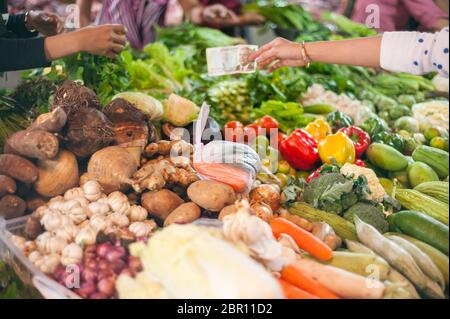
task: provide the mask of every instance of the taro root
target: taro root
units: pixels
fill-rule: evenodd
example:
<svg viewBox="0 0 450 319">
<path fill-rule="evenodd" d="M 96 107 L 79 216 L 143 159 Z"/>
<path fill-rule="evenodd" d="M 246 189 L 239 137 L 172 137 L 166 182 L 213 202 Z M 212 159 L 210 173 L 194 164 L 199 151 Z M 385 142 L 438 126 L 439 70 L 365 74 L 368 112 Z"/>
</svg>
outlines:
<svg viewBox="0 0 450 319">
<path fill-rule="evenodd" d="M 4 175 L 0 175 L 0 197 L 1 197 L 7 194 L 13 194 L 15 193 L 17 189 L 17 185 L 15 181 L 11 177 Z"/>
<path fill-rule="evenodd" d="M 44 230 L 41 224 L 39 219 L 33 216 L 30 216 L 27 221 L 25 226 L 24 233 L 27 239 L 32 240 L 36 239 Z"/>
<path fill-rule="evenodd" d="M 146 115 L 126 100 L 121 98 L 119 98 L 112 101 L 109 105 L 105 107 L 104 113 L 113 124 L 113 129 L 115 133 L 115 144 L 125 147 L 139 147 L 142 149 L 150 142 L 157 139 L 157 132 L 153 124 L 146 121 Z"/>
<path fill-rule="evenodd" d="M 13 195 L 7 195 L 0 199 L 0 216 L 5 217 L 5 219 L 11 219 L 23 216 L 25 212 L 26 208 L 26 204 L 20 197 Z"/>
<path fill-rule="evenodd" d="M 66 80 L 58 89 L 55 93 L 53 100 L 52 109 L 53 110 L 60 107 L 66 112 L 67 117 L 71 117 L 71 115 L 75 114 L 79 111 L 83 109 L 92 108 L 100 109 L 101 105 L 97 98 L 96 94 L 88 88 L 78 83 L 68 80 Z"/>
<path fill-rule="evenodd" d="M 66 148 L 76 155 L 79 158 L 85 158 L 90 156 L 97 151 L 106 147 L 112 143 L 115 135 L 112 126 L 112 124 L 103 113 L 95 109 L 89 108 L 85 109 L 82 109 L 70 116 L 68 122 L 65 132 Z"/>
</svg>

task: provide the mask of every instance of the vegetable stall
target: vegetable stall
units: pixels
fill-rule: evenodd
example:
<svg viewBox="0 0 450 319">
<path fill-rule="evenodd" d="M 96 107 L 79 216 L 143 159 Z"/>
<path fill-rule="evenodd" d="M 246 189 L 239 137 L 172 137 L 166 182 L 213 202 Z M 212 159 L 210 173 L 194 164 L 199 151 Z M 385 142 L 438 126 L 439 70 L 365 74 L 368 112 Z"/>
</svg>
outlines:
<svg viewBox="0 0 450 319">
<path fill-rule="evenodd" d="M 185 24 L 159 30 L 159 40 L 138 53 L 128 48 L 114 60 L 82 54 L 54 62 L 50 68 L 27 71 L 16 90 L 0 90 L 0 257 L 0 298 L 47 297 L 38 282 L 55 283 L 53 293 L 62 298 L 112 299 L 117 298 L 262 298 L 317 299 L 448 299 L 449 282 L 449 114 L 448 98 L 439 93 L 431 77 L 389 73 L 357 67 L 315 64 L 306 69 L 280 69 L 271 74 L 260 73 L 237 76 L 207 77 L 205 63 L 205 48 L 239 44 L 244 40 L 232 38 L 216 30 Z M 250 4 L 244 9 L 264 15 L 277 33 L 293 29 L 292 39 L 307 40 L 368 36 L 374 32 L 334 14 L 324 14 L 321 23 L 299 7 Z M 199 138 L 199 122 L 205 123 L 204 133 Z"/>
</svg>

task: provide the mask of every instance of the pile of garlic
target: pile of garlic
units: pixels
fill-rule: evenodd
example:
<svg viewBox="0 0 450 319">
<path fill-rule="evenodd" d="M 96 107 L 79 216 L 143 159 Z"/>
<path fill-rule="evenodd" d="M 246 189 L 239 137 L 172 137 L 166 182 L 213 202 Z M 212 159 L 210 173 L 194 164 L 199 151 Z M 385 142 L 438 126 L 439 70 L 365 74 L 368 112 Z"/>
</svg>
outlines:
<svg viewBox="0 0 450 319">
<path fill-rule="evenodd" d="M 156 223 L 152 220 L 147 220 L 148 214 L 147 210 L 140 206 L 130 204 L 126 195 L 120 192 L 115 192 L 108 195 L 104 194 L 99 183 L 95 181 L 88 181 L 80 187 L 68 190 L 63 196 L 58 196 L 50 200 L 47 205 L 37 209 L 32 215 L 38 218 L 45 231 L 37 237 L 34 242 L 28 242 L 20 236 L 13 236 L 13 243 L 20 248 L 33 264 L 44 273 L 53 273 L 59 264 L 69 265 L 81 262 L 83 257 L 83 247 L 95 244 L 98 233 L 103 231 L 106 235 L 125 228 L 137 237 L 148 237 L 156 227 Z"/>
</svg>

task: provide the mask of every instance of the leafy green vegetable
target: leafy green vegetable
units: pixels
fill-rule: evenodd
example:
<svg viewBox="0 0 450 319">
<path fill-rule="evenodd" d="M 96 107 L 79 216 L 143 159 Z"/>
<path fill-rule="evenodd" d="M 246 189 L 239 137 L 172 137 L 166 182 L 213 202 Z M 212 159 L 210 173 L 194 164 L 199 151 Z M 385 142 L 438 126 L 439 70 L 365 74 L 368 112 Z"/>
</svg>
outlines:
<svg viewBox="0 0 450 319">
<path fill-rule="evenodd" d="M 0 149 L 2 151 L 5 140 L 12 134 L 27 127 L 30 123 L 26 111 L 18 105 L 16 101 L 9 97 L 8 92 L 0 91 Z"/>
</svg>

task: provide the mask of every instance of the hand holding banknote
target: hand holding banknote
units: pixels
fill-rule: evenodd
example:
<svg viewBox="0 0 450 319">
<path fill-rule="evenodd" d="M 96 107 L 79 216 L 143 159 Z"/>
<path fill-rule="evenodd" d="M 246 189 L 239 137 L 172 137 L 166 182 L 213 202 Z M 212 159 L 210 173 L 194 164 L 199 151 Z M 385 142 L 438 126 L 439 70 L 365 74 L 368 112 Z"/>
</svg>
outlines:
<svg viewBox="0 0 450 319">
<path fill-rule="evenodd" d="M 211 76 L 216 76 L 236 74 L 245 74 L 254 73 L 257 67 L 256 62 L 249 62 L 249 56 L 259 48 L 254 45 L 236 45 L 238 46 L 227 47 L 211 48 L 206 50 L 208 67 L 208 74 Z"/>
</svg>

